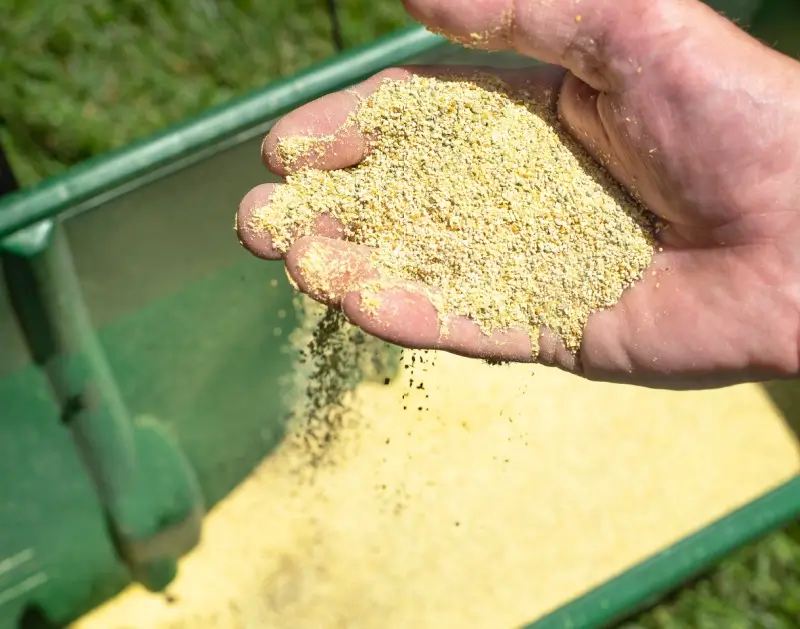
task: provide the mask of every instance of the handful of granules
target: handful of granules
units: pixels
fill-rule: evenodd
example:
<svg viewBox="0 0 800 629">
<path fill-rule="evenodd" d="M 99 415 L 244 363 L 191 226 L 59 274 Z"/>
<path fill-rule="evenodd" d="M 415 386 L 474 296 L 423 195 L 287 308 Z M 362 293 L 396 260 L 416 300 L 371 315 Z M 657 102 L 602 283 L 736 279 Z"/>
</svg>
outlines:
<svg viewBox="0 0 800 629">
<path fill-rule="evenodd" d="M 476 321 L 485 333 L 517 327 L 527 331 L 537 354 L 539 326 L 547 326 L 560 336 L 569 350 L 577 353 L 590 312 L 612 306 L 649 265 L 653 254 L 654 219 L 561 127 L 549 104 L 535 100 L 528 91 L 516 91 L 496 77 L 478 75 L 468 78 L 431 78 L 415 76 L 406 81 L 386 80 L 347 120 L 372 141 L 368 155 L 358 166 L 326 172 L 307 168 L 291 174 L 273 195 L 269 205 L 254 212 L 251 229 L 270 232 L 276 249 L 286 252 L 294 239 L 311 234 L 318 215 L 327 214 L 341 222 L 346 240 L 373 247 L 373 265 L 383 275 L 431 286 L 436 292 L 440 316 L 461 315 Z M 331 138 L 286 138 L 277 150 L 289 169 L 296 158 L 336 140 Z"/>
</svg>

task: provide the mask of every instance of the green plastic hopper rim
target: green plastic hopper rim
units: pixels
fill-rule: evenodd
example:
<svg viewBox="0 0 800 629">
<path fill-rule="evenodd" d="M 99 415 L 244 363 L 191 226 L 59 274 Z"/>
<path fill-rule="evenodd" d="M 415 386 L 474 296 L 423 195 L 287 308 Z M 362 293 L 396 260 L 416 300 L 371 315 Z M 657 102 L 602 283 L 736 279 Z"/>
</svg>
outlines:
<svg viewBox="0 0 800 629">
<path fill-rule="evenodd" d="M 106 199 L 164 176 L 187 164 L 222 151 L 267 129 L 271 121 L 292 109 L 332 91 L 344 88 L 385 68 L 433 51 L 447 42 L 442 38 L 415 25 L 348 52 L 298 75 L 288 78 L 119 150 L 88 161 L 36 186 L 0 199 L 0 239 L 78 208 L 96 205 Z M 725 556 L 755 539 L 800 517 L 800 480 L 799 476 L 759 498 L 529 625 L 524 629 L 600 629 L 613 624 L 656 602 L 663 596 L 709 568 Z"/>
<path fill-rule="evenodd" d="M 606 629 L 657 603 L 665 596 L 690 580 L 700 575 L 737 549 L 797 519 L 800 514 L 800 475 L 651 557 L 539 620 L 528 625 L 523 629 Z M 592 530 L 587 530 L 586 535 L 592 535 Z"/>
</svg>

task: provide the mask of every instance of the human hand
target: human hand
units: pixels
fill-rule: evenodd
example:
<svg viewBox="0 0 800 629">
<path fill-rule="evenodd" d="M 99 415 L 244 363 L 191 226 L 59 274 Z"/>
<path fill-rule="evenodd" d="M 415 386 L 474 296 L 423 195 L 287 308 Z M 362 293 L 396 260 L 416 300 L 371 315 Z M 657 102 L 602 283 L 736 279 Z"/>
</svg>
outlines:
<svg viewBox="0 0 800 629">
<path fill-rule="evenodd" d="M 541 330 L 538 361 L 567 369 L 592 379 L 671 388 L 697 388 L 796 375 L 800 372 L 800 117 L 800 64 L 769 49 L 696 0 L 405 0 L 409 12 L 425 25 L 452 38 L 492 49 L 508 49 L 553 64 L 504 75 L 511 83 L 523 82 L 543 94 L 552 89 L 562 122 L 593 155 L 603 160 L 610 172 L 668 225 L 659 234 L 661 245 L 643 279 L 625 292 L 617 306 L 591 314 L 578 356 L 571 354 L 549 330 Z M 388 288 L 378 313 L 362 311 L 357 277 L 345 276 L 323 295 L 303 277 L 298 262 L 312 243 L 325 246 L 332 259 L 351 258 L 350 268 L 367 268 L 368 251 L 338 239 L 337 225 L 322 220 L 317 236 L 298 239 L 285 256 L 288 272 L 303 292 L 343 310 L 350 320 L 372 334 L 405 347 L 441 349 L 469 356 L 505 360 L 526 360 L 532 355 L 528 335 L 514 331 L 487 337 L 467 319 L 452 320 L 447 334 L 441 336 L 436 311 L 423 295 Z M 272 129 L 263 146 L 265 163 L 275 174 L 287 174 L 276 153 L 278 139 L 293 135 L 320 136 L 335 133 L 361 98 L 371 93 L 383 77 L 403 79 L 411 72 L 434 72 L 430 69 L 393 69 L 378 75 L 348 91 L 328 95 L 289 114 Z M 268 202 L 273 185 L 255 187 L 242 201 L 237 221 L 240 240 L 253 254 L 266 259 L 280 259 L 269 238 L 247 229 L 252 211 Z M 298 164 L 327 169 L 343 168 L 358 163 L 366 152 L 366 141 L 350 128 L 320 155 L 310 155 Z"/>
</svg>

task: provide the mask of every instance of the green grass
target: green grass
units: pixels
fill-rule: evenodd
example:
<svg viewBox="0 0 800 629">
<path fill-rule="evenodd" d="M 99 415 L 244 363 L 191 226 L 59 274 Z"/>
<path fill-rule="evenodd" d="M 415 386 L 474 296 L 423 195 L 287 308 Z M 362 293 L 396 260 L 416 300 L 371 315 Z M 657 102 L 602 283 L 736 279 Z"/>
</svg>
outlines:
<svg viewBox="0 0 800 629">
<path fill-rule="evenodd" d="M 13 167 L 25 186 L 93 155 L 121 145 L 279 77 L 290 75 L 334 53 L 325 0 L 73 0 L 3 0 L 0 4 L 0 119 L 4 119 L 0 139 L 9 151 Z M 341 1 L 343 37 L 348 45 L 356 45 L 409 23 L 399 2 Z"/>
<path fill-rule="evenodd" d="M 0 138 L 23 185 L 29 185 L 94 155 L 122 145 L 284 75 L 288 76 L 335 53 L 323 0 L 76 0 L 4 0 L 0 5 L 0 104 Z M 772 535 L 731 557 L 709 575 L 650 612 L 622 626 L 626 629 L 792 629 L 800 626 L 800 525 Z M 340 0 L 345 43 L 354 46 L 409 23 L 397 0 Z"/>
</svg>

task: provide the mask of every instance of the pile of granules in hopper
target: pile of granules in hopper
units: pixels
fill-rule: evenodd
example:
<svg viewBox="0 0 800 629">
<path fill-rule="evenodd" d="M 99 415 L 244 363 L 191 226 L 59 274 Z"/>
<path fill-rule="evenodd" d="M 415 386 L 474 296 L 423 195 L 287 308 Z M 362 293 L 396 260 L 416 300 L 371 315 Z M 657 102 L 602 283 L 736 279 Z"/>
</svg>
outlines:
<svg viewBox="0 0 800 629">
<path fill-rule="evenodd" d="M 355 389 L 351 404 L 363 419 L 345 426 L 329 450 L 329 464 L 315 470 L 314 482 L 298 483 L 295 470 L 307 453 L 294 442 L 284 442 L 204 519 L 202 544 L 183 560 L 167 600 L 137 585 L 77 623 L 73 629 L 519 629 L 793 477 L 800 469 L 797 439 L 769 397 L 757 384 L 703 391 L 677 392 L 586 381 L 556 369 L 518 365 L 499 367 L 440 353 L 425 375 L 425 391 L 413 391 L 409 400 L 406 378 L 395 378 L 390 385 L 363 383 Z M 669 554 L 692 562 L 697 556 L 685 547 Z M 422 352 L 406 352 L 405 364 L 422 356 Z M 416 412 L 419 403 L 431 410 Z"/>
<path fill-rule="evenodd" d="M 463 315 L 477 322 L 486 333 L 512 328 L 528 331 L 536 354 L 540 326 L 547 326 L 560 336 L 569 350 L 577 351 L 590 312 L 615 305 L 626 288 L 639 278 L 652 260 L 654 220 L 560 125 L 550 105 L 491 76 L 477 75 L 468 79 L 413 77 L 406 81 L 386 80 L 347 120 L 372 141 L 367 157 L 357 166 L 331 172 L 305 168 L 291 174 L 272 196 L 269 206 L 256 210 L 250 228 L 271 234 L 275 248 L 285 252 L 296 238 L 312 234 L 316 218 L 325 213 L 342 223 L 346 240 L 374 247 L 373 262 L 380 274 L 433 287 L 432 295 L 441 315 Z M 287 138 L 277 151 L 289 167 L 298 156 L 323 148 L 336 138 L 312 138 Z"/>
</svg>

